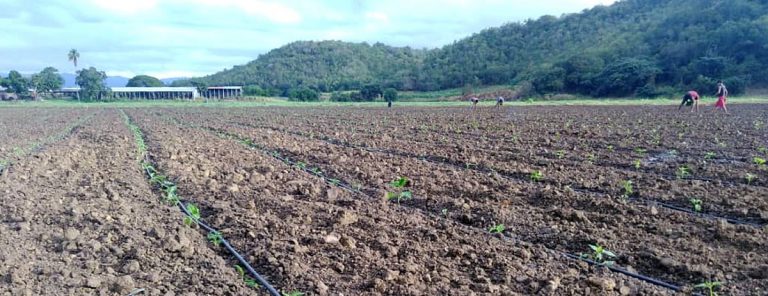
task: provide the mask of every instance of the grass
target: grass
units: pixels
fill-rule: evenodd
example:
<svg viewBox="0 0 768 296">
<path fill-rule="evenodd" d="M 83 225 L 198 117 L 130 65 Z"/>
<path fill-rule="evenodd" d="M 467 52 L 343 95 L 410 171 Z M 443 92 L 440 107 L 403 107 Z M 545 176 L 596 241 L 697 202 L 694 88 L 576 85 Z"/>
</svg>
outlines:
<svg viewBox="0 0 768 296">
<path fill-rule="evenodd" d="M 107 107 L 114 108 L 172 107 L 204 107 L 227 108 L 256 107 L 265 107 L 270 106 L 281 107 L 371 107 L 386 108 L 386 102 L 379 101 L 373 102 L 331 102 L 327 101 L 315 102 L 300 102 L 290 101 L 280 98 L 272 98 L 260 97 L 239 101 L 212 101 L 207 103 L 202 101 L 147 100 L 103 102 L 81 102 L 68 100 L 24 101 L 2 102 L 0 108 L 9 107 L 64 107 L 97 108 Z M 527 102 L 523 100 L 506 102 L 505 106 L 519 107 L 524 106 L 572 106 L 583 105 L 606 106 L 636 105 L 659 106 L 667 105 L 672 106 L 679 104 L 679 99 L 611 99 L 578 98 L 563 100 L 541 100 L 533 99 L 533 102 Z M 470 103 L 463 101 L 438 101 L 422 100 L 416 101 L 415 99 L 411 101 L 396 101 L 393 107 L 469 107 Z M 760 97 L 734 97 L 729 100 L 729 104 L 768 103 L 768 98 Z M 491 100 L 484 100 L 479 103 L 479 107 L 491 107 L 496 103 Z M 711 107 L 712 103 L 706 107 Z"/>
</svg>

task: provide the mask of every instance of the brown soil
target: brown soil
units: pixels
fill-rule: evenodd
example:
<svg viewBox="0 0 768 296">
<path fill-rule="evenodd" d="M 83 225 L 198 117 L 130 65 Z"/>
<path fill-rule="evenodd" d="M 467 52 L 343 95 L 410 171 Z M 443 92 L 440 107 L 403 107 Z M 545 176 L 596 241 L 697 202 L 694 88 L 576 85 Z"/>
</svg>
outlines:
<svg viewBox="0 0 768 296">
<path fill-rule="evenodd" d="M 150 159 L 177 184 L 181 198 L 200 205 L 203 220 L 219 230 L 280 292 L 299 291 L 314 295 L 668 295 L 672 291 L 561 255 L 589 252 L 589 244 L 600 244 L 619 255 L 615 265 L 682 286 L 686 295 L 705 279 L 723 280 L 722 295 L 754 295 L 768 289 L 768 228 L 734 224 L 661 207 L 650 200 L 688 207 L 688 198 L 701 197 L 706 213 L 765 225 L 768 220 L 768 171 L 751 163 L 753 156 L 766 157 L 765 106 L 734 105 L 733 115 L 676 113 L 659 107 L 547 107 L 484 109 L 471 113 L 465 108 L 354 109 L 268 108 L 227 109 L 201 108 L 133 109 L 124 111 L 143 131 Z M 205 233 L 183 225 L 179 210 L 165 205 L 139 169 L 133 136 L 115 109 L 69 110 L 66 116 L 40 109 L 24 109 L 0 118 L 0 124 L 19 128 L 2 147 L 6 150 L 47 139 L 42 146 L 18 157 L 0 176 L 2 200 L 0 295 L 123 295 L 142 287 L 149 294 L 229 295 L 264 294 L 264 289 L 247 288 L 233 269 L 233 258 L 205 240 Z M 407 175 L 414 198 L 399 203 L 385 200 L 385 192 L 394 190 L 389 181 Z M 639 202 L 622 200 L 620 183 L 632 179 Z M 52 137 L 78 117 L 96 114 L 61 139 Z M 351 192 L 328 183 L 333 178 L 360 191 Z M 679 180 L 674 172 L 684 164 L 692 174 Z M 529 181 L 529 174 L 539 169 L 545 175 L 540 182 Z M 502 235 L 487 232 L 495 223 L 507 226 Z M 758 177 L 748 185 L 742 178 L 746 172 Z M 61 122 L 45 128 L 36 127 L 50 120 Z M 300 168 L 322 171 L 323 179 Z M 281 162 L 273 153 L 301 164 Z M 641 169 L 632 165 L 639 158 Z"/>
</svg>

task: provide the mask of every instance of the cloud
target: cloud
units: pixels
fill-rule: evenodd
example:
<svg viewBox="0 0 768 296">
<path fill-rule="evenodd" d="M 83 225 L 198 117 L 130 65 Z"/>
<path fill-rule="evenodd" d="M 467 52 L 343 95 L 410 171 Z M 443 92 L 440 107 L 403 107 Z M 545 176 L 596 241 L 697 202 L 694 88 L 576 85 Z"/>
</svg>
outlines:
<svg viewBox="0 0 768 296">
<path fill-rule="evenodd" d="M 82 55 L 78 67 L 94 67 L 112 73 L 156 75 L 160 77 L 208 74 L 245 63 L 270 50 L 297 40 L 340 40 L 354 42 L 381 42 L 389 45 L 433 48 L 445 45 L 489 27 L 549 14 L 554 15 L 577 12 L 598 4 L 611 4 L 612 0 L 539 0 L 534 2 L 519 0 L 397 0 L 381 1 L 347 0 L 134 0 L 127 1 L 105 0 L 34 0 L 0 0 L 0 28 L 13 28 L 0 33 L 0 72 L 16 69 L 26 73 L 37 72 L 47 66 L 53 66 L 64 72 L 74 72 L 74 66 L 65 58 L 69 48 L 77 48 Z"/>
</svg>

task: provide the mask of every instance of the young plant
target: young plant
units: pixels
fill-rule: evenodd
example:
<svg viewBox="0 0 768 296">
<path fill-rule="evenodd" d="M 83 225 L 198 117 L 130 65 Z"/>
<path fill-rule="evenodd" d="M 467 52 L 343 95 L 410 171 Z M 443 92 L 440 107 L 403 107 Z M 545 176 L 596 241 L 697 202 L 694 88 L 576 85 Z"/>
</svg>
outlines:
<svg viewBox="0 0 768 296">
<path fill-rule="evenodd" d="M 606 249 L 598 244 L 594 245 L 588 245 L 592 250 L 592 254 L 586 254 L 582 253 L 580 257 L 590 259 L 601 265 L 607 266 L 611 266 L 615 262 L 611 259 L 618 257 L 614 253 Z"/>
<path fill-rule="evenodd" d="M 628 199 L 630 197 L 634 194 L 633 183 L 631 180 L 626 180 L 622 182 L 622 187 L 623 193 L 622 191 L 622 196 L 624 199 Z"/>
<path fill-rule="evenodd" d="M 184 218 L 184 224 L 188 226 L 191 226 L 198 223 L 201 217 L 200 214 L 200 210 L 195 204 L 189 203 L 185 206 L 188 213 L 189 211 L 189 215 Z"/>
<path fill-rule="evenodd" d="M 321 172 L 320 168 L 314 167 L 316 168 L 311 169 L 311 172 L 316 175 L 318 176 L 322 175 L 322 170 Z"/>
<path fill-rule="evenodd" d="M 750 173 L 746 173 L 745 178 L 747 185 L 751 185 L 752 182 L 757 179 L 757 176 L 755 175 Z"/>
<path fill-rule="evenodd" d="M 633 165 L 636 170 L 639 170 L 641 167 L 642 163 L 640 159 L 637 159 L 633 161 Z"/>
<path fill-rule="evenodd" d="M 702 200 L 697 198 L 693 198 L 688 201 L 691 203 L 691 204 L 693 211 L 699 213 L 702 211 Z"/>
<path fill-rule="evenodd" d="M 768 148 L 764 146 L 762 146 L 757 149 L 758 151 L 759 152 L 763 154 L 768 154 Z"/>
<path fill-rule="evenodd" d="M 252 278 L 248 275 L 245 274 L 245 270 L 240 266 L 236 265 L 234 266 L 241 278 L 248 287 L 254 288 L 259 286 L 257 282 Z"/>
<path fill-rule="evenodd" d="M 691 169 L 684 165 L 682 166 L 680 166 L 676 171 L 676 177 L 679 179 L 684 179 L 690 177 L 691 173 Z"/>
<path fill-rule="evenodd" d="M 283 291 L 282 296 L 304 296 L 305 294 L 305 293 L 298 291 L 293 291 L 286 293 L 284 292 Z"/>
<path fill-rule="evenodd" d="M 753 157 L 753 163 L 759 166 L 764 166 L 766 163 L 766 159 L 759 157 Z"/>
<path fill-rule="evenodd" d="M 505 228 L 504 224 L 497 224 L 495 225 L 494 225 L 489 228 L 489 232 L 492 234 L 501 233 L 505 230 Z"/>
<path fill-rule="evenodd" d="M 643 155 L 647 152 L 647 150 L 643 148 L 638 147 L 634 149 L 634 152 L 642 156 Z"/>
<path fill-rule="evenodd" d="M 295 163 L 294 166 L 295 167 L 299 169 L 304 170 L 306 169 L 306 163 L 299 161 Z"/>
<path fill-rule="evenodd" d="M 613 152 L 614 150 L 614 146 L 612 145 L 608 145 L 607 148 L 610 152 Z"/>
<path fill-rule="evenodd" d="M 220 232 L 216 231 L 212 231 L 207 234 L 207 239 L 213 244 L 218 247 L 222 242 L 223 238 Z"/>
<path fill-rule="evenodd" d="M 716 157 L 716 153 L 712 152 L 707 152 L 704 157 L 705 160 L 710 160 L 715 158 Z"/>
<path fill-rule="evenodd" d="M 405 187 L 409 185 L 410 181 L 405 177 L 398 177 L 398 178 L 390 182 L 390 184 L 394 189 L 394 191 L 385 193 L 387 200 L 396 200 L 399 205 L 402 200 L 407 200 L 412 198 L 412 194 L 410 190 L 405 190 Z"/>
<path fill-rule="evenodd" d="M 176 185 L 169 185 L 164 187 L 165 197 L 165 202 L 171 205 L 176 205 L 180 203 L 180 200 L 177 193 L 177 189 Z"/>
<path fill-rule="evenodd" d="M 441 211 L 441 215 L 445 217 L 449 216 L 448 215 L 448 210 L 447 208 L 443 208 Z"/>
<path fill-rule="evenodd" d="M 588 154 L 586 158 L 587 158 L 588 163 L 593 164 L 596 160 L 597 158 L 595 154 L 589 153 L 591 154 Z"/>
<path fill-rule="evenodd" d="M 558 150 L 556 153 L 558 159 L 563 159 L 565 155 L 565 151 L 563 150 Z"/>
<path fill-rule="evenodd" d="M 340 180 L 336 179 L 328 179 L 328 182 L 333 185 L 336 186 L 338 186 L 340 184 Z"/>
<path fill-rule="evenodd" d="M 543 177 L 543 173 L 540 170 L 536 170 L 530 174 L 530 179 L 535 182 L 536 182 L 540 181 Z"/>
<path fill-rule="evenodd" d="M 708 294 L 708 296 L 718 296 L 718 295 L 715 291 L 716 288 L 722 285 L 722 283 L 718 281 L 706 281 L 706 282 L 698 284 L 693 287 L 697 288 L 706 289 Z"/>
</svg>

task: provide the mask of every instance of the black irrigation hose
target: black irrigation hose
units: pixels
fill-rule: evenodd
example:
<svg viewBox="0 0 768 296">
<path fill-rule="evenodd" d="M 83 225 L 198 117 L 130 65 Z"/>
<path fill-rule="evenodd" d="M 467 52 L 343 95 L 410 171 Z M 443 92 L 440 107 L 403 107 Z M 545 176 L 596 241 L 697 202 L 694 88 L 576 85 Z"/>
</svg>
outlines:
<svg viewBox="0 0 768 296">
<path fill-rule="evenodd" d="M 682 290 L 679 286 L 667 283 L 661 280 L 635 273 L 630 272 L 624 269 L 613 267 L 607 267 L 612 271 L 616 272 L 659 286 L 678 292 Z M 564 252 L 553 250 L 560 253 L 568 258 L 581 260 L 594 265 L 599 263 Z M 289 164 L 291 160 L 275 155 L 270 155 L 273 157 Z M 232 133 L 220 132 L 229 137 L 237 139 L 242 138 Z M 502 234 L 503 238 L 521 242 L 521 240 L 510 237 Z M 357 190 L 350 190 L 350 191 L 365 195 L 370 198 L 374 197 Z M 474 231 L 480 231 L 475 227 L 464 225 Z M 256 144 L 252 144 L 248 147 L 261 149 Z M 305 169 L 306 172 L 315 175 L 313 172 Z M 430 213 L 425 213 L 429 216 L 436 216 Z M 338 184 L 333 184 L 339 187 L 346 189 Z M 216 133 L 216 129 L 208 129 Z M 414 209 L 420 212 L 424 213 L 422 210 Z M 704 296 L 699 294 L 692 294 L 698 296 Z M 325 176 L 318 176 L 321 177 L 325 179 Z M 457 225 L 463 225 L 462 223 Z"/>
<path fill-rule="evenodd" d="M 272 296 L 281 296 L 279 292 L 264 278 L 244 259 L 240 253 L 236 251 L 227 240 L 221 237 L 221 242 L 224 246 L 246 269 Z M 218 233 L 217 230 L 198 219 L 195 219 L 196 224 L 207 231 L 209 233 Z M 194 218 L 181 200 L 177 205 L 179 208 L 187 217 Z M 148 168 L 145 168 L 145 172 L 150 179 L 152 175 Z"/>
<path fill-rule="evenodd" d="M 282 296 L 271 284 L 254 269 L 248 261 L 244 259 L 240 253 L 224 238 L 220 236 L 220 241 L 229 252 L 232 255 L 237 259 L 239 263 L 243 265 L 250 275 L 273 296 Z M 206 224 L 199 219 L 194 218 L 192 214 L 188 210 L 182 201 L 178 201 L 177 205 L 184 214 L 186 216 L 194 219 L 197 225 L 204 229 L 209 233 L 219 233 L 216 229 Z M 144 170 L 148 177 L 152 179 L 152 174 L 147 166 Z M 144 161 L 150 164 L 149 158 L 145 156 Z"/>
<path fill-rule="evenodd" d="M 358 146 L 338 140 L 325 137 L 319 139 L 330 144 L 343 146 L 349 148 L 366 150 L 367 152 L 380 153 L 415 158 L 424 161 L 449 165 L 462 169 L 470 169 L 482 172 L 496 172 L 501 176 L 509 180 L 519 181 L 520 178 L 508 173 L 501 172 L 484 167 L 479 168 L 476 166 L 472 168 L 466 168 L 455 163 L 449 159 L 441 157 L 427 156 L 421 156 L 409 153 L 396 151 L 389 149 L 372 148 L 367 146 Z M 730 223 L 738 225 L 745 225 L 755 227 L 761 227 L 766 225 L 766 223 L 752 222 L 710 214 L 705 214 L 696 212 L 662 202 L 655 199 L 641 199 L 644 201 L 658 204 L 668 209 L 679 211 L 691 214 L 695 214 L 707 219 L 722 219 Z M 587 188 L 577 189 L 572 189 L 579 192 L 605 195 L 605 192 L 595 190 Z M 295 134 L 299 136 L 308 137 L 299 133 L 282 131 L 286 133 Z"/>
</svg>

